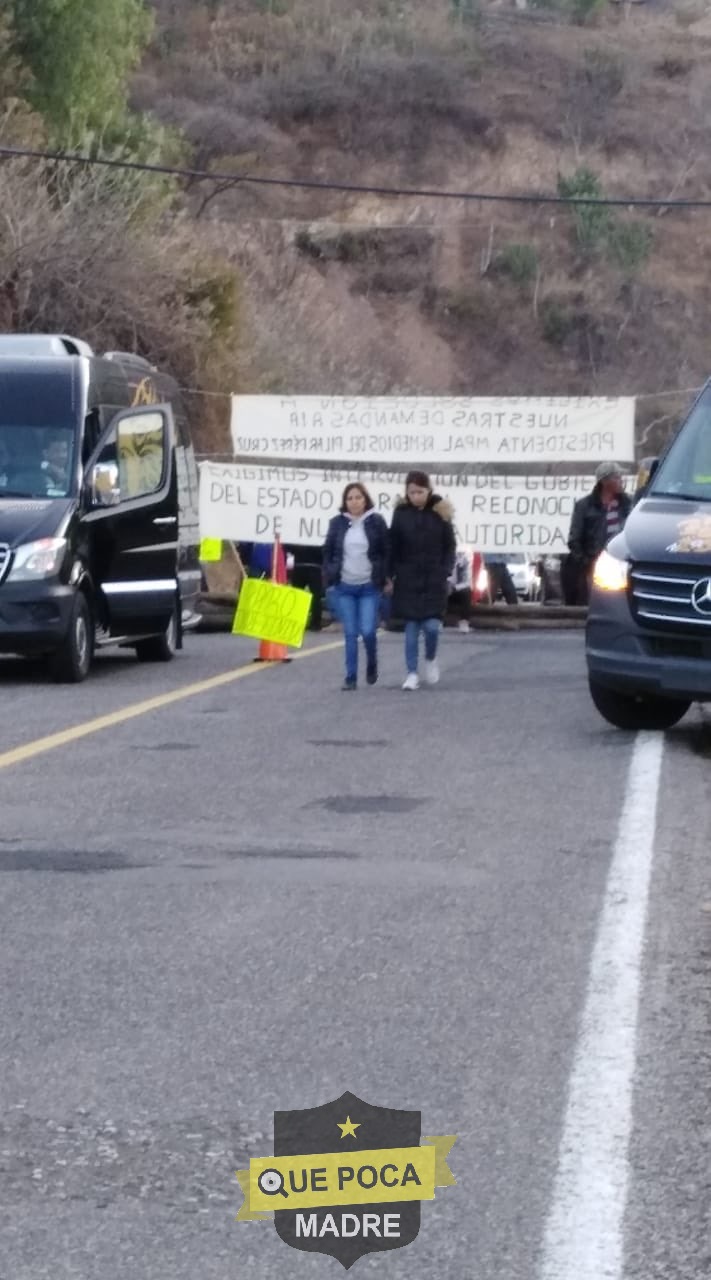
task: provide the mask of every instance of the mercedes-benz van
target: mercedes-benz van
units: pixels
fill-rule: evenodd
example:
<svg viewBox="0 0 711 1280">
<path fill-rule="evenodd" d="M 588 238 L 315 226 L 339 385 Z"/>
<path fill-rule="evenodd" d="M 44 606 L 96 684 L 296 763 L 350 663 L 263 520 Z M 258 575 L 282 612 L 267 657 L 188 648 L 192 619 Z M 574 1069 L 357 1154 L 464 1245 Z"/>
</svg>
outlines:
<svg viewBox="0 0 711 1280">
<path fill-rule="evenodd" d="M 168 661 L 182 644 L 183 630 L 199 621 L 198 476 L 186 415 L 177 383 L 134 355 L 115 352 L 99 358 L 83 341 L 61 335 L 0 335 L 0 652 L 44 658 L 56 679 L 77 682 L 87 676 L 96 647 L 130 644 L 141 661 Z"/>
<path fill-rule="evenodd" d="M 627 729 L 668 728 L 681 719 L 693 701 L 711 701 L 711 381 L 708 382 L 661 458 L 646 467 L 648 477 L 622 532 L 615 537 L 596 562 L 586 632 L 586 652 L 590 691 L 597 710 L 613 725 Z"/>
</svg>

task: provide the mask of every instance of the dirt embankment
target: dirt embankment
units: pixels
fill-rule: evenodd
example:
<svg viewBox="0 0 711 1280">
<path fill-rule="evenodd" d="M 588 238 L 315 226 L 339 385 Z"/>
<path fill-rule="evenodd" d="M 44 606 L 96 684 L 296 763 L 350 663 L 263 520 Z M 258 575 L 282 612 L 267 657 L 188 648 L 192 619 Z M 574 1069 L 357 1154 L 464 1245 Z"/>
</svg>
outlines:
<svg viewBox="0 0 711 1280">
<path fill-rule="evenodd" d="M 701 10 L 611 6 L 592 25 L 580 26 L 551 10 L 362 0 L 356 11 L 318 0 L 191 4 L 162 0 L 158 38 L 135 86 L 136 101 L 186 131 L 199 163 L 233 173 L 278 174 L 364 184 L 509 193 L 711 198 L 711 156 L 706 145 L 711 114 L 711 26 Z M 356 393 L 656 393 L 697 385 L 709 371 L 711 211 L 579 210 L 536 204 L 516 205 L 236 186 L 204 204 L 205 191 L 194 195 L 193 211 L 228 248 L 244 280 L 248 389 Z M 650 446 L 683 401 L 643 401 Z"/>
</svg>

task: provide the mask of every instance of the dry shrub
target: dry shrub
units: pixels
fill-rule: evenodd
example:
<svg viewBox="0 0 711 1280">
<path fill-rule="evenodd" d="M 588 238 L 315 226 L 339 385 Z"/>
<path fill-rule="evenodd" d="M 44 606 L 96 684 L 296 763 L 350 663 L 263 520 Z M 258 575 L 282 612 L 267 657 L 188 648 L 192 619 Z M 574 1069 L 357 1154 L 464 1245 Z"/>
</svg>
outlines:
<svg viewBox="0 0 711 1280">
<path fill-rule="evenodd" d="M 286 0 L 277 6 L 267 0 L 262 4 L 215 5 L 176 3 L 159 4 L 159 30 L 153 58 L 161 63 L 161 87 L 172 82 L 177 97 L 192 98 L 199 107 L 218 106 L 245 119 L 266 121 L 281 128 L 318 125 L 332 133 L 334 141 L 355 151 L 388 154 L 397 149 L 421 153 L 444 121 L 472 136 L 483 136 L 489 123 L 469 105 L 469 89 L 480 64 L 471 30 L 451 23 L 447 5 L 364 0 L 356 7 L 334 6 L 327 0 Z M 143 73 L 140 104 L 175 123 L 184 124 L 185 113 L 178 119 Z M 210 117 L 192 117 L 192 138 L 203 147 L 210 146 Z M 223 117 L 220 131 L 228 131 Z"/>
<path fill-rule="evenodd" d="M 614 136 L 615 124 L 611 125 L 611 118 L 623 93 L 627 76 L 627 67 L 624 59 L 620 54 L 592 45 L 584 50 L 582 59 L 564 74 L 561 107 L 561 132 L 566 139 L 572 142 L 577 152 L 597 142 L 605 142 L 610 134 Z"/>
<path fill-rule="evenodd" d="M 154 0 L 161 21 L 158 42 L 136 85 L 141 105 L 185 129 L 202 163 L 272 174 L 497 191 L 555 190 L 557 173 L 592 167 L 609 194 L 702 194 L 711 180 L 707 140 L 711 114 L 707 48 L 697 27 L 682 32 L 673 13 L 642 5 L 630 15 L 610 9 L 593 32 L 565 22 L 483 6 L 481 26 L 471 30 L 450 22 L 449 0 L 237 0 Z M 422 201 L 380 201 L 375 197 L 242 186 L 212 202 L 199 227 L 219 218 L 224 243 L 238 243 L 251 339 L 258 357 L 249 369 L 254 389 L 376 391 L 433 385 L 490 392 L 636 391 L 688 384 L 705 372 L 708 322 L 706 215 L 674 214 L 639 220 L 657 232 L 649 258 L 637 231 L 615 238 L 612 252 L 581 261 L 568 236 L 569 210 L 502 210 Z M 434 252 L 400 259 L 352 228 L 341 239 L 329 237 L 334 224 L 350 217 L 360 226 L 372 219 L 384 243 L 382 220 L 432 219 Z M 480 256 L 495 217 L 494 256 L 485 282 L 480 282 Z M 433 348 L 447 368 L 441 383 L 426 360 Z M 265 244 L 247 243 L 246 221 L 262 227 Z M 309 220 L 311 240 L 296 248 L 293 230 Z M 530 254 L 505 250 L 531 244 L 539 251 L 540 281 Z M 505 127 L 507 148 L 491 154 Z"/>
<path fill-rule="evenodd" d="M 418 57 L 407 59 L 378 52 L 362 57 L 346 68 L 334 66 L 329 58 L 315 53 L 293 59 L 282 71 L 267 73 L 245 84 L 213 83 L 210 108 L 205 105 L 205 78 L 196 72 L 182 81 L 183 100 L 177 113 L 170 102 L 157 104 L 161 117 L 184 126 L 189 120 L 192 141 L 213 145 L 212 131 L 218 111 L 221 115 L 221 151 L 240 141 L 248 121 L 253 136 L 259 136 L 260 121 L 283 129 L 317 126 L 339 145 L 359 154 L 384 155 L 404 149 L 408 154 L 421 153 L 429 146 L 444 123 L 486 144 L 493 121 L 470 105 L 467 83 L 445 59 Z M 191 95 L 203 113 L 189 113 L 185 99 Z"/>
<path fill-rule="evenodd" d="M 118 349 L 134 351 L 170 370 L 184 385 L 199 386 L 211 377 L 229 380 L 227 352 L 234 343 L 237 313 L 236 275 L 195 238 L 194 228 L 169 207 L 153 209 L 145 190 L 100 171 L 89 172 L 17 161 L 0 165 L 0 316 L 5 328 L 23 331 L 75 332 L 99 350 Z"/>
<path fill-rule="evenodd" d="M 342 228 L 303 229 L 295 236 L 295 245 L 299 251 L 318 261 L 335 261 L 352 264 L 374 263 L 379 265 L 392 264 L 400 260 L 429 258 L 434 242 L 434 235 L 427 227 L 389 227 L 360 229 Z"/>
<path fill-rule="evenodd" d="M 402 228 L 326 229 L 317 231 L 303 229 L 297 233 L 294 243 L 299 252 L 324 267 L 329 263 L 338 263 L 351 267 L 351 289 L 356 294 L 398 297 L 424 290 L 431 281 L 434 235 L 425 227 Z"/>
<path fill-rule="evenodd" d="M 427 285 L 428 273 L 418 265 L 401 263 L 372 269 L 360 277 L 353 286 L 354 292 L 360 292 L 370 296 L 379 294 L 396 298 L 420 292 Z"/>
<path fill-rule="evenodd" d="M 212 105 L 199 103 L 185 94 L 165 93 L 162 102 L 161 117 L 163 122 L 178 129 L 194 149 L 193 162 L 197 167 L 209 167 L 214 160 L 224 157 L 244 156 L 257 157 L 269 147 L 274 148 L 279 145 L 279 134 L 263 121 L 253 119 L 232 108 L 228 103 L 217 101 Z"/>
<path fill-rule="evenodd" d="M 663 77 L 670 80 L 674 80 L 683 78 L 689 75 L 692 69 L 692 62 L 688 59 L 672 55 L 667 55 L 658 61 L 654 67 L 654 72 Z"/>
</svg>

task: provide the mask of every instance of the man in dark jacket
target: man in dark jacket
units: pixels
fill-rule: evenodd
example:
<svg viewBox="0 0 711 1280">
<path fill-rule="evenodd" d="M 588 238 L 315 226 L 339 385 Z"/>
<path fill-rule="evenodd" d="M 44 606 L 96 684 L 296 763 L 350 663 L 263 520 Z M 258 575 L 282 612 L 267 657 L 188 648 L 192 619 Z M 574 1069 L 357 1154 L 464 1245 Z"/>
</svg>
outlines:
<svg viewBox="0 0 711 1280">
<path fill-rule="evenodd" d="M 456 545 L 451 504 L 433 493 L 429 478 L 424 472 L 414 471 L 407 475 L 405 499 L 395 508 L 390 533 L 390 576 L 394 583 L 393 615 L 405 622 L 405 651 L 407 674 L 403 688 L 409 690 L 419 689 L 418 656 L 420 631 L 425 635 L 425 658 L 424 673 L 426 684 L 436 684 L 439 679 L 437 652 L 441 624 L 447 605 L 450 578 L 455 565 Z"/>
<path fill-rule="evenodd" d="M 570 575 L 575 598 L 569 602 L 586 607 L 589 601 L 593 568 L 596 560 L 612 538 L 623 529 L 631 508 L 631 501 L 623 489 L 624 478 L 622 470 L 616 462 L 603 462 L 596 470 L 596 486 L 590 494 L 576 502 L 573 513 L 568 541 L 570 552 Z"/>
</svg>

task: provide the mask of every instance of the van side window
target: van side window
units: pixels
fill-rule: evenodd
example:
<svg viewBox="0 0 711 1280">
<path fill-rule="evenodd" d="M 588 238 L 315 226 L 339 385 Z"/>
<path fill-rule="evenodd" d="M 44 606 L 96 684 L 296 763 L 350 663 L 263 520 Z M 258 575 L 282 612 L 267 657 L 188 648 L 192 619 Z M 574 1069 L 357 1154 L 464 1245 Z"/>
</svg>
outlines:
<svg viewBox="0 0 711 1280">
<path fill-rule="evenodd" d="M 166 434 L 163 414 L 156 412 L 125 419 L 118 425 L 118 459 L 121 497 L 122 501 L 130 500 L 147 496 L 159 489 L 162 482 L 166 458 Z"/>
<path fill-rule="evenodd" d="M 105 442 L 96 460 L 99 464 L 112 464 L 117 465 L 117 444 L 115 431 L 112 431 L 110 435 Z"/>
<path fill-rule="evenodd" d="M 103 429 L 98 409 L 94 408 L 86 416 L 85 420 L 82 453 L 82 461 L 85 465 L 89 458 L 93 453 L 98 443 Z"/>
</svg>

